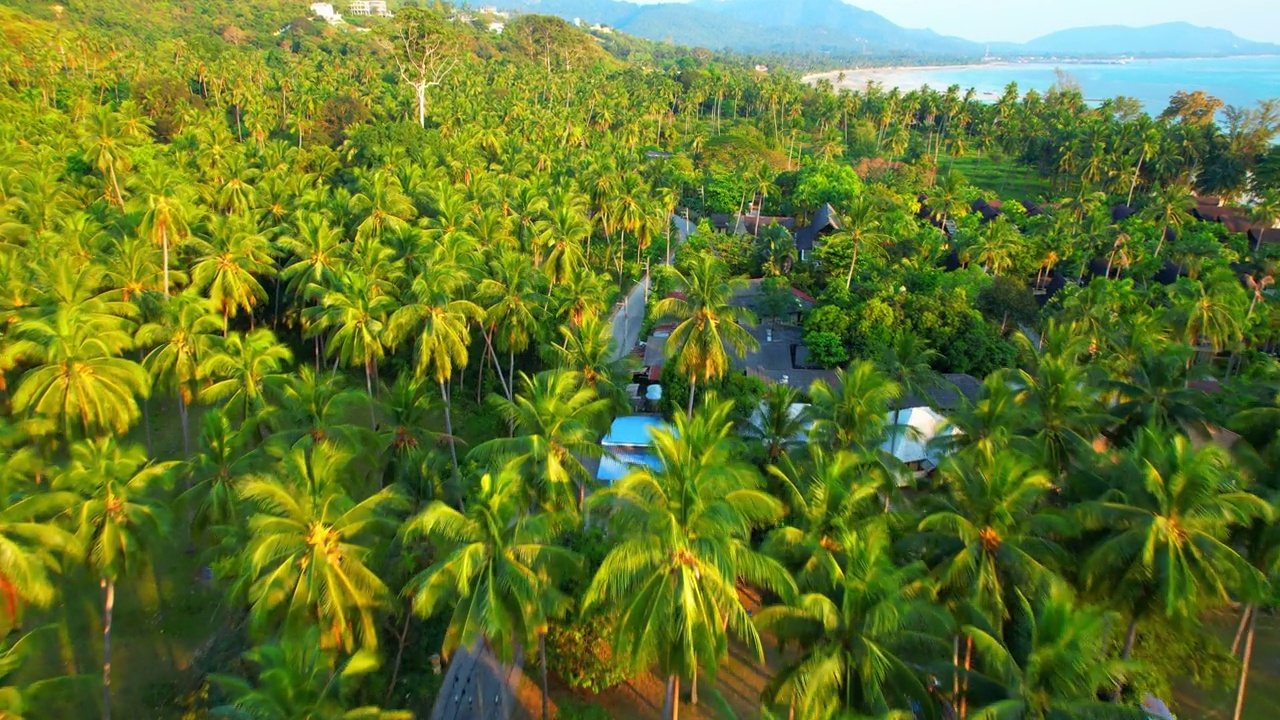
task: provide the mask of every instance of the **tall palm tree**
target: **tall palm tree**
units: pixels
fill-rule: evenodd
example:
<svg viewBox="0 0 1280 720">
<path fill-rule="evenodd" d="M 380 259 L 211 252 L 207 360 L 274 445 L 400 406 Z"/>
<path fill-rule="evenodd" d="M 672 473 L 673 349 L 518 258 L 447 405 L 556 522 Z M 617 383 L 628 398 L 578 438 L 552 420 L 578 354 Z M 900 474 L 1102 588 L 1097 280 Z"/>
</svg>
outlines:
<svg viewBox="0 0 1280 720">
<path fill-rule="evenodd" d="M 375 390 L 378 361 L 384 357 L 384 335 L 385 321 L 396 308 L 397 304 L 388 287 L 359 273 L 345 273 L 335 290 L 316 289 L 320 304 L 308 309 L 304 315 L 313 322 L 314 332 L 332 331 L 326 346 L 328 355 L 337 357 L 348 367 L 363 366 L 365 376 L 371 431 L 377 428 Z"/>
<path fill-rule="evenodd" d="M 599 397 L 611 399 L 616 403 L 625 399 L 625 385 L 629 383 L 631 377 L 625 357 L 619 360 L 617 344 L 610 324 L 598 317 L 588 319 L 575 327 L 561 325 L 559 329 L 562 341 L 550 347 L 551 358 L 558 366 L 579 374 L 585 384 L 592 386 Z"/>
<path fill-rule="evenodd" d="M 851 288 L 852 279 L 860 251 L 872 248 L 878 249 L 889 237 L 880 230 L 882 210 L 867 197 L 861 196 L 855 199 L 848 212 L 843 218 L 844 222 L 842 229 L 831 237 L 828 241 L 833 247 L 847 243 L 851 252 L 849 269 L 846 279 L 846 290 Z"/>
<path fill-rule="evenodd" d="M 612 486 L 592 496 L 590 506 L 608 512 L 610 530 L 620 538 L 603 561 L 584 596 L 584 612 L 607 605 L 618 609 L 615 649 L 635 669 L 655 664 L 667 678 L 666 717 L 677 717 L 680 679 L 693 677 L 693 695 L 696 703 L 696 673 L 699 667 L 713 672 L 727 650 L 727 631 L 739 636 L 758 657 L 762 657 L 761 641 L 737 594 L 736 583 L 739 577 L 776 592 L 787 594 L 795 587 L 780 564 L 750 549 L 750 531 L 779 518 L 781 505 L 761 489 L 759 476 L 753 469 L 733 459 L 739 456 L 728 419 L 732 403 L 708 404 L 690 419 L 676 416 L 674 430 L 654 432 L 654 446 L 659 468 L 637 468 Z"/>
<path fill-rule="evenodd" d="M 80 499 L 72 512 L 77 542 L 86 549 L 88 565 L 98 575 L 103 591 L 103 653 L 102 696 L 104 720 L 109 720 L 111 712 L 112 625 L 117 581 L 131 576 L 141 564 L 148 563 L 147 548 L 164 533 L 168 523 L 168 510 L 156 495 L 172 481 L 171 471 L 177 464 L 148 462 L 145 449 L 137 445 L 122 446 L 110 436 L 95 440 L 87 440 L 71 446 L 69 464 L 54 482 L 54 488 L 76 494 Z"/>
<path fill-rule="evenodd" d="M 890 379 L 870 361 L 855 361 L 846 369 L 837 369 L 834 385 L 829 385 L 823 380 L 816 380 L 809 391 L 813 401 L 810 411 L 813 419 L 811 438 L 828 449 L 864 449 L 877 447 L 883 439 L 890 406 L 902 393 L 901 386 Z"/>
<path fill-rule="evenodd" d="M 406 584 L 416 613 L 428 618 L 445 609 L 451 612 L 441 651 L 448 657 L 459 647 L 472 648 L 482 641 L 504 662 L 510 662 L 519 647 L 527 648 L 537 641 L 543 673 L 543 689 L 546 693 L 544 633 L 547 617 L 571 603 L 560 591 L 556 582 L 577 571 L 581 559 L 572 551 L 554 544 L 553 540 L 573 524 L 572 513 L 544 512 L 528 515 L 523 480 L 512 471 L 484 475 L 464 514 L 437 500 L 404 526 L 407 537 L 424 536 L 441 549 L 436 561 Z"/>
<path fill-rule="evenodd" d="M 146 204 L 138 232 L 162 248 L 163 290 L 167 297 L 170 293 L 170 251 L 190 234 L 190 222 L 194 213 L 190 204 L 189 191 L 190 181 L 169 168 L 155 166 L 142 174 L 146 190 Z"/>
<path fill-rule="evenodd" d="M 1164 243 L 1169 238 L 1171 230 L 1175 235 L 1190 218 L 1187 211 L 1192 193 L 1190 187 L 1181 183 L 1174 183 L 1167 186 L 1153 188 L 1147 205 L 1142 214 L 1146 218 L 1159 225 L 1161 230 L 1154 256 L 1158 258 Z"/>
<path fill-rule="evenodd" d="M 901 414 L 904 402 L 913 399 L 926 405 L 933 405 L 932 392 L 944 387 L 946 380 L 931 366 L 941 356 L 914 333 L 905 331 L 898 334 L 894 344 L 886 348 L 878 358 L 877 365 L 880 371 L 900 388 L 903 396 L 902 401 L 895 404 L 890 439 L 890 447 L 896 450 L 897 440 L 901 427 Z"/>
<path fill-rule="evenodd" d="M 806 429 L 809 424 L 807 417 L 792 408 L 799 403 L 800 395 L 798 390 L 780 385 L 774 385 L 766 393 L 757 411 L 743 429 L 746 436 L 760 442 L 764 447 L 766 463 L 772 464 L 777 463 L 789 446 L 795 445 L 807 434 Z"/>
<path fill-rule="evenodd" d="M 205 294 L 222 314 L 225 335 L 229 318 L 237 316 L 242 310 L 252 316 L 255 307 L 268 297 L 258 278 L 273 275 L 275 266 L 270 254 L 271 248 L 266 239 L 253 225 L 233 216 L 219 216 L 211 240 L 194 242 L 200 256 L 191 269 L 192 288 Z"/>
<path fill-rule="evenodd" d="M 273 474 L 255 476 L 241 484 L 241 496 L 257 510 L 248 520 L 249 541 L 244 550 L 243 581 L 250 602 L 250 624 L 260 632 L 277 623 L 292 637 L 301 637 L 308 627 L 319 626 L 323 645 L 350 654 L 356 647 L 377 649 L 376 612 L 392 599 L 389 590 L 371 566 L 379 542 L 390 540 L 396 525 L 394 514 L 404 502 L 394 488 L 387 488 L 361 501 L 351 498 L 343 484 L 355 453 L 336 443 L 315 442 L 306 437 L 283 453 Z"/>
<path fill-rule="evenodd" d="M 1019 393 L 1018 400 L 1026 412 L 1026 423 L 1022 430 L 1036 445 L 1046 467 L 1058 474 L 1064 473 L 1069 459 L 1091 445 L 1098 431 L 1109 419 L 1101 412 L 1099 400 L 1091 390 L 1089 368 L 1081 362 L 1088 339 L 1075 332 L 1074 328 L 1049 321 L 1036 344 L 1025 331 L 1013 336 L 1026 357 L 1025 367 L 1012 375 L 1012 385 Z"/>
<path fill-rule="evenodd" d="M 515 433 L 509 438 L 496 438 L 477 446 L 472 454 L 483 461 L 509 461 L 523 482 L 529 499 L 545 510 L 562 511 L 576 508 L 581 513 L 587 489 L 594 483 L 591 474 L 583 465 L 582 458 L 600 455 L 598 422 L 609 407 L 609 401 L 598 397 L 592 387 L 585 384 L 579 373 L 554 369 L 531 376 L 520 373 L 520 390 L 512 401 L 493 395 L 490 400 Z"/>
<path fill-rule="evenodd" d="M 240 484 L 251 475 L 256 460 L 248 451 L 250 440 L 244 427 L 236 429 L 231 420 L 223 412 L 209 411 L 202 418 L 201 450 L 186 463 L 188 488 L 179 497 L 179 502 L 190 510 L 192 536 L 220 527 L 238 527 L 241 516 Z"/>
<path fill-rule="evenodd" d="M 34 451 L 29 447 L 4 447 L 5 459 L 0 462 L 0 603 L 0 630 L 9 631 L 20 622 L 23 605 L 30 605 L 41 608 L 49 606 L 57 595 L 57 587 L 53 578 L 63 568 L 63 560 L 76 555 L 80 549 L 72 535 L 51 520 L 72 506 L 76 498 L 68 492 L 43 490 L 26 480 L 20 481 L 16 476 L 21 472 L 19 465 L 34 469 Z"/>
<path fill-rule="evenodd" d="M 132 339 L 120 323 L 100 321 L 70 309 L 61 309 L 49 317 L 18 321 L 10 332 L 13 341 L 6 352 L 27 360 L 32 365 L 21 377 L 11 399 L 14 413 L 27 413 L 49 421 L 67 438 L 92 437 L 109 432 L 123 435 L 140 416 L 138 399 L 147 397 L 150 390 L 149 377 L 139 364 L 119 356 L 132 346 Z"/>
<path fill-rule="evenodd" d="M 135 335 L 139 347 L 152 348 L 141 364 L 150 375 L 154 384 L 177 395 L 183 445 L 183 457 L 189 456 L 189 405 L 196 396 L 200 364 L 213 346 L 214 336 L 221 326 L 210 302 L 188 291 L 174 297 L 164 306 L 162 317 L 157 321 L 143 325 Z"/>
<path fill-rule="evenodd" d="M 268 329 L 260 328 L 247 334 L 235 332 L 216 344 L 199 366 L 199 375 L 211 382 L 199 393 L 203 402 L 223 403 L 227 408 L 238 405 L 241 411 L 241 422 L 245 422 L 265 408 L 267 390 L 282 383 L 286 377 L 283 373 L 293 356 L 288 348 L 277 341 L 275 335 Z"/>
<path fill-rule="evenodd" d="M 1086 590 L 1129 612 L 1130 621 L 1121 657 L 1127 659 L 1133 649 L 1140 620 L 1151 613 L 1183 618 L 1198 613 L 1204 603 L 1226 603 L 1234 591 L 1246 591 L 1262 581 L 1262 575 L 1225 542 L 1229 528 L 1272 516 L 1268 503 L 1236 486 L 1229 456 L 1214 444 L 1196 449 L 1187 437 L 1146 430 L 1114 471 L 1115 486 L 1096 500 L 1078 505 L 1075 510 L 1084 528 L 1106 530 L 1080 569 Z"/>
<path fill-rule="evenodd" d="M 806 592 L 823 592 L 834 588 L 843 580 L 842 549 L 839 543 L 847 531 L 859 527 L 862 521 L 875 516 L 879 487 L 864 471 L 866 455 L 846 450 L 829 452 L 814 444 L 809 446 L 808 457 L 799 459 L 794 454 L 785 456 L 780 464 L 768 468 L 769 479 L 782 490 L 779 494 L 787 508 L 786 524 L 771 531 L 762 547 L 764 553 L 776 558 L 790 570 L 799 589 Z"/>
<path fill-rule="evenodd" d="M 1048 720 L 1079 717 L 1141 720 L 1147 715 L 1137 708 L 1118 705 L 1099 699 L 1101 693 L 1114 687 L 1123 678 L 1126 667 L 1122 661 L 1107 657 L 1110 614 L 1075 605 L 1067 588 L 1061 586 L 1035 607 L 1019 592 L 1020 614 L 1029 620 L 1029 638 L 1023 647 L 1003 643 L 1000 635 L 972 625 L 963 630 L 973 639 L 987 676 L 999 685 L 1003 697 L 992 701 L 973 715 L 976 720 Z"/>
<path fill-rule="evenodd" d="M 254 683 L 231 675 L 216 674 L 209 677 L 228 698 L 228 702 L 211 709 L 211 716 L 228 720 L 412 720 L 410 711 L 388 711 L 371 706 L 348 709 L 345 700 L 351 693 L 347 686 L 353 681 L 378 669 L 378 657 L 370 651 L 361 651 L 339 663 L 321 644 L 319 629 L 313 627 L 297 640 L 279 639 L 256 647 L 244 654 L 244 659 L 256 666 Z"/>
<path fill-rule="evenodd" d="M 754 625 L 786 642 L 796 642 L 798 650 L 765 688 L 766 695 L 776 702 L 789 702 L 799 718 L 888 717 L 907 711 L 910 699 L 926 707 L 933 703 L 918 667 L 943 651 L 950 620 L 942 606 L 935 604 L 923 562 L 899 566 L 894 560 L 887 531 L 874 525 L 859 532 L 846 532 L 835 540 L 841 549 L 841 578 L 831 590 L 801 595 L 791 602 L 769 606 L 754 615 Z"/>
<path fill-rule="evenodd" d="M 690 378 L 687 416 L 692 417 L 696 387 L 699 380 L 706 382 L 724 375 L 728 370 L 730 362 L 729 351 L 742 358 L 748 350 L 758 349 L 760 343 L 743 327 L 756 322 L 751 310 L 731 304 L 734 296 L 746 288 L 745 280 L 727 278 L 723 265 L 710 254 L 695 258 L 685 272 L 675 271 L 676 284 L 684 297 L 668 297 L 658 302 L 653 311 L 655 317 L 676 319 L 680 321 L 667 340 L 665 350 L 667 357 L 676 360 L 676 367 Z"/>
<path fill-rule="evenodd" d="M 401 297 L 402 304 L 389 318 L 386 331 L 392 346 L 399 346 L 412 338 L 415 361 L 415 372 L 419 378 L 429 377 L 438 385 L 444 405 L 446 429 L 453 465 L 454 493 L 460 493 L 460 476 L 452 422 L 450 393 L 446 385 L 450 381 L 455 367 L 465 367 L 468 360 L 471 321 L 480 321 L 483 311 L 474 302 L 456 297 L 462 282 L 456 267 L 437 265 L 414 278 L 407 293 Z"/>
</svg>

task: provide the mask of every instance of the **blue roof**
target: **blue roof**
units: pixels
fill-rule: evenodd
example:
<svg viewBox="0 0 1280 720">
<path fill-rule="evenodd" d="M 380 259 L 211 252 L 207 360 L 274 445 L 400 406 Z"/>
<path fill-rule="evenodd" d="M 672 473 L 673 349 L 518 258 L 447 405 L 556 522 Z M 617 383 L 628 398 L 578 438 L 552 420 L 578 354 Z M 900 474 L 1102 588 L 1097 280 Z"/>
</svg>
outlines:
<svg viewBox="0 0 1280 720">
<path fill-rule="evenodd" d="M 604 484 L 609 485 L 623 477 L 635 467 L 646 466 L 656 470 L 661 468 L 661 462 L 657 456 L 648 452 L 614 452 L 612 456 L 606 455 L 601 458 L 597 474 L 597 479 Z"/>
<path fill-rule="evenodd" d="M 660 417 L 646 415 L 620 416 L 613 421 L 609 432 L 602 441 L 603 446 L 649 447 L 653 445 L 651 431 L 656 430 L 671 431 L 671 426 Z"/>
</svg>

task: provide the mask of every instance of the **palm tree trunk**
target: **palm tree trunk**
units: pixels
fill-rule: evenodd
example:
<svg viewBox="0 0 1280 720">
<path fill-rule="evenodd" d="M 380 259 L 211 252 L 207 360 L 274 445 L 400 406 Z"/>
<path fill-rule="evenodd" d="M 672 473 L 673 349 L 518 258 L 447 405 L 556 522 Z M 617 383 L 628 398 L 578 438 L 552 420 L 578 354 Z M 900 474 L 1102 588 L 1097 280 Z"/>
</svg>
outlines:
<svg viewBox="0 0 1280 720">
<path fill-rule="evenodd" d="M 690 375 L 690 386 L 687 409 L 687 415 L 688 419 L 692 419 L 692 415 L 696 385 L 696 375 Z"/>
<path fill-rule="evenodd" d="M 680 681 L 678 675 L 674 674 L 669 675 L 667 680 L 663 711 L 663 717 L 667 720 L 678 720 L 679 714 L 679 701 Z"/>
<path fill-rule="evenodd" d="M 953 678 L 953 687 L 952 700 L 953 706 L 957 706 L 959 702 L 960 688 L 960 674 L 959 670 L 960 664 L 960 635 L 953 636 L 953 665 L 954 669 Z"/>
<path fill-rule="evenodd" d="M 1240 677 L 1233 716 L 1233 720 L 1240 720 L 1246 695 L 1248 676 L 1255 633 L 1257 612 L 1253 611 L 1250 615 L 1249 627 L 1247 633 Z"/>
<path fill-rule="evenodd" d="M 539 647 L 540 679 L 542 695 L 541 702 L 542 716 L 542 720 L 548 720 L 549 716 L 548 670 L 546 652 L 546 631 L 540 633 L 538 639 Z"/>
<path fill-rule="evenodd" d="M 445 381 L 441 378 L 439 385 L 442 398 L 444 402 L 444 412 L 446 431 L 448 436 L 452 463 L 452 470 L 453 492 L 458 493 L 457 504 L 461 508 L 460 487 L 460 476 L 456 448 L 456 442 L 453 432 L 451 416 L 451 406 L 449 394 L 446 388 Z"/>
<path fill-rule="evenodd" d="M 365 364 L 367 397 L 368 398 L 371 429 L 376 432 L 377 425 L 373 392 L 372 373 L 372 364 L 370 359 L 366 358 Z"/>
<path fill-rule="evenodd" d="M 114 605 L 115 586 L 114 581 L 103 578 L 101 584 L 105 591 L 104 600 L 103 649 L 103 678 L 102 689 L 103 711 L 103 720 L 110 720 L 111 712 L 110 674 L 111 668 L 111 634 Z"/>
<path fill-rule="evenodd" d="M 851 286 L 852 277 L 856 263 L 858 250 L 858 244 L 855 238 L 851 263 L 846 282 L 846 290 L 850 290 Z"/>
<path fill-rule="evenodd" d="M 1136 613 L 1129 626 L 1121 655 L 1121 660 L 1128 660 L 1130 656 L 1136 640 L 1137 627 L 1138 623 L 1138 618 Z"/>
<path fill-rule="evenodd" d="M 964 676 L 962 682 L 962 694 L 959 712 L 959 717 L 963 720 L 967 717 L 967 695 L 969 688 L 969 673 L 971 668 L 973 651 L 973 640 L 972 636 L 968 636 L 966 642 L 966 648 L 964 668 Z"/>
<path fill-rule="evenodd" d="M 384 700 L 384 705 L 389 704 L 395 688 L 402 659 L 403 652 L 406 642 L 408 628 L 412 613 L 411 609 L 406 608 L 404 625 L 399 635 L 397 652 L 393 666 L 393 670 Z"/>
<path fill-rule="evenodd" d="M 698 703 L 698 668 L 696 662 L 693 668 L 690 686 L 691 697 L 690 699 L 691 705 L 696 706 Z"/>
<path fill-rule="evenodd" d="M 183 460 L 190 458 L 189 439 L 189 412 L 181 387 L 178 394 L 179 415 L 182 435 L 183 447 Z"/>
<path fill-rule="evenodd" d="M 164 294 L 167 298 L 170 294 L 169 252 L 169 244 L 167 234 L 167 228 L 161 225 L 161 238 L 163 261 L 163 278 Z"/>
<path fill-rule="evenodd" d="M 1241 641 L 1248 626 L 1251 615 L 1254 613 L 1254 605 L 1249 602 L 1246 606 L 1239 622 L 1237 630 L 1235 634 L 1231 648 L 1231 653 L 1233 657 L 1238 653 Z"/>
<path fill-rule="evenodd" d="M 1127 198 L 1126 207 L 1131 207 L 1134 194 L 1144 160 L 1146 151 L 1144 147 L 1138 163 L 1131 183 L 1131 187 Z"/>
</svg>

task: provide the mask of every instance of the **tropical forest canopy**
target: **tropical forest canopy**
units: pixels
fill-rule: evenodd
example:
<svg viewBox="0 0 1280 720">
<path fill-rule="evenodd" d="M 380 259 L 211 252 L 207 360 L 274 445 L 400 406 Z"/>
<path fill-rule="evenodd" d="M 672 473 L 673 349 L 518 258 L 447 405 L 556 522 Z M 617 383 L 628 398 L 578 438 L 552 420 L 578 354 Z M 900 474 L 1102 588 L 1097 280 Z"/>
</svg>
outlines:
<svg viewBox="0 0 1280 720">
<path fill-rule="evenodd" d="M 330 26 L 297 2 L 17 2 L 0 7 L 0 610 L 4 633 L 0 714 L 30 717 L 428 718 L 448 662 L 470 647 L 522 662 L 547 702 L 553 674 L 559 715 L 592 717 L 590 694 L 651 674 L 655 708 L 721 707 L 716 671 L 734 649 L 768 662 L 769 679 L 747 709 L 799 717 L 1135 717 L 1142 699 L 1191 685 L 1244 700 L 1259 612 L 1273 607 L 1280 477 L 1280 303 L 1274 288 L 1280 214 L 1280 103 L 1232 108 L 1203 93 L 1179 94 L 1154 118 L 1123 97 L 1092 108 L 1070 86 L 980 103 L 962 89 L 833 91 L 723 55 L 583 32 L 554 17 L 522 16 L 493 33 L 485 15 L 431 3 Z M 653 459 L 606 488 L 594 480 L 603 434 L 629 407 L 634 364 L 613 329 L 614 304 L 648 280 L 646 326 L 672 324 Z M 755 321 L 796 323 L 812 364 L 836 370 L 799 389 L 743 373 Z M 908 467 L 884 449 L 906 439 L 907 398 L 939 398 L 945 372 L 974 375 L 978 389 L 948 406 L 935 468 Z M 793 232 L 821 214 L 834 229 L 801 254 Z M 754 308 L 737 302 L 747 278 L 763 278 Z M 795 320 L 796 296 L 814 301 Z"/>
</svg>

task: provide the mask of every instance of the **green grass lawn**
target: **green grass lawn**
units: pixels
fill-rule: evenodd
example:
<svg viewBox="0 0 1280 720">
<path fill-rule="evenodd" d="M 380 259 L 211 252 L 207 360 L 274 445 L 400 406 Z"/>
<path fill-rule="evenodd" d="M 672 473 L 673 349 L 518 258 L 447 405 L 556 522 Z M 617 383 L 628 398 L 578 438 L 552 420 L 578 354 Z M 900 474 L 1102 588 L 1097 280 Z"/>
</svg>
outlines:
<svg viewBox="0 0 1280 720">
<path fill-rule="evenodd" d="M 995 160 L 988 156 L 967 155 L 963 157 L 942 159 L 939 170 L 942 174 L 951 169 L 959 171 L 971 184 L 1004 200 L 1029 200 L 1041 202 L 1052 200 L 1057 198 L 1050 181 L 1042 177 L 1033 169 L 1020 166 L 1009 160 Z"/>
</svg>

